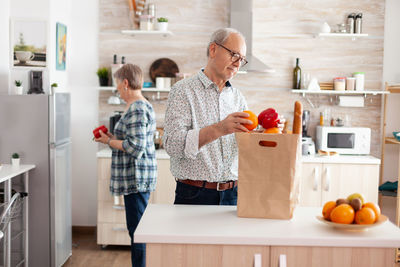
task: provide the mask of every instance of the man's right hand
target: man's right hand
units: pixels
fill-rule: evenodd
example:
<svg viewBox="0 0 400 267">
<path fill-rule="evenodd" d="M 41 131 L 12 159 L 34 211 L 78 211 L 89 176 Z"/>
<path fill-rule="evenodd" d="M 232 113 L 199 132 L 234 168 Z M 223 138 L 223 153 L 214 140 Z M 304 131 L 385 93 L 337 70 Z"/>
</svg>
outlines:
<svg viewBox="0 0 400 267">
<path fill-rule="evenodd" d="M 236 132 L 248 132 L 249 130 L 241 124 L 252 124 L 252 121 L 245 118 L 249 117 L 249 114 L 244 112 L 236 112 L 230 114 L 223 120 L 216 125 L 222 136 Z"/>
</svg>

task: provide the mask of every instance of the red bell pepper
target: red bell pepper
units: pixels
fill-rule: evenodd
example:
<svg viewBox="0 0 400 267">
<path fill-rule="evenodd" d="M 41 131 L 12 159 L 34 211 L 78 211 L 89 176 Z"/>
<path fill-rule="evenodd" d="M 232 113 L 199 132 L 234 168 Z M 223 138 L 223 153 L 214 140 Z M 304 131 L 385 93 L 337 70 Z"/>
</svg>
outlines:
<svg viewBox="0 0 400 267">
<path fill-rule="evenodd" d="M 260 113 L 258 117 L 259 124 L 261 124 L 265 129 L 277 127 L 280 121 L 279 119 L 279 115 L 276 111 L 276 110 L 272 108 L 268 108 Z"/>
<path fill-rule="evenodd" d="M 99 132 L 100 130 L 104 133 L 106 134 L 108 131 L 108 130 L 105 125 L 102 125 L 93 130 L 94 137 L 96 138 L 96 139 L 101 137 L 100 133 Z"/>
</svg>

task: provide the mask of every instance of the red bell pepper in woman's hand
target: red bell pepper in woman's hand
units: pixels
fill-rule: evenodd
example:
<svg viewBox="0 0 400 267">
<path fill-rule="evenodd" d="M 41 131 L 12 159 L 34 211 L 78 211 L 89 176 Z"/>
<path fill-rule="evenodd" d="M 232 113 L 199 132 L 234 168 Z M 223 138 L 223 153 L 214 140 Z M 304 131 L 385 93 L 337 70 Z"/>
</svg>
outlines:
<svg viewBox="0 0 400 267">
<path fill-rule="evenodd" d="M 107 134 L 108 130 L 104 125 L 102 125 L 93 130 L 94 137 L 96 138 L 96 139 L 101 137 L 100 132 L 99 134 L 100 129 L 103 133 Z"/>
</svg>

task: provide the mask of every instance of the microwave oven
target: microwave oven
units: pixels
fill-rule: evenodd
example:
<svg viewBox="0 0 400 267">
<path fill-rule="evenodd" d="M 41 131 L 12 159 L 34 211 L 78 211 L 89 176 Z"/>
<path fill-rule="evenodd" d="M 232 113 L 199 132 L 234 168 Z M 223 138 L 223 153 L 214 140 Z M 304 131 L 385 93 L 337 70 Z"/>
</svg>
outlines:
<svg viewBox="0 0 400 267">
<path fill-rule="evenodd" d="M 353 127 L 339 127 L 317 126 L 316 129 L 316 135 L 317 149 L 327 151 L 334 151 L 340 154 L 359 155 L 366 155 L 370 153 L 371 133 L 371 128 Z"/>
</svg>

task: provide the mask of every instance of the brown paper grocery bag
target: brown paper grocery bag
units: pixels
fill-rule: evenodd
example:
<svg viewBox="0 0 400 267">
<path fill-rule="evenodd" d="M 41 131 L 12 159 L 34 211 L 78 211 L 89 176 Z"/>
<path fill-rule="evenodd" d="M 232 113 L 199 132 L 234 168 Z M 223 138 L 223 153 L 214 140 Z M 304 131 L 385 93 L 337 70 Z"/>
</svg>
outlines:
<svg viewBox="0 0 400 267">
<path fill-rule="evenodd" d="M 274 134 L 252 133 L 235 133 L 239 149 L 238 190 L 237 213 L 239 217 L 265 218 L 274 219 L 288 219 L 292 218 L 294 209 L 299 201 L 301 157 L 301 137 L 297 134 Z"/>
</svg>

